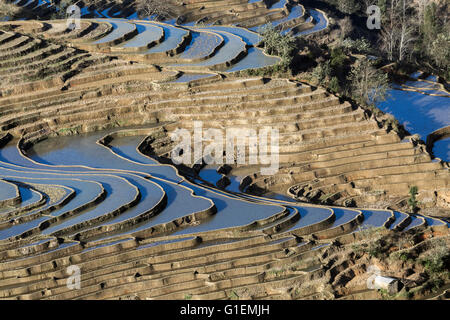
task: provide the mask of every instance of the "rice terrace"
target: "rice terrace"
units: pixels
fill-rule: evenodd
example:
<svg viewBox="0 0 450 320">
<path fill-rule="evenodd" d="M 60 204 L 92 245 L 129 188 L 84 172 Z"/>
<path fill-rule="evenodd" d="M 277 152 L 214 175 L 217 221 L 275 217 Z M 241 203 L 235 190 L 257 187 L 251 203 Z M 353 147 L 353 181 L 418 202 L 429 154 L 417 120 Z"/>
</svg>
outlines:
<svg viewBox="0 0 450 320">
<path fill-rule="evenodd" d="M 450 4 L 443 0 L 279 0 L 0 0 L 0 300 L 56 299 L 117 300 L 335 300 L 448 300 L 450 296 L 450 176 L 449 169 L 450 149 Z"/>
</svg>

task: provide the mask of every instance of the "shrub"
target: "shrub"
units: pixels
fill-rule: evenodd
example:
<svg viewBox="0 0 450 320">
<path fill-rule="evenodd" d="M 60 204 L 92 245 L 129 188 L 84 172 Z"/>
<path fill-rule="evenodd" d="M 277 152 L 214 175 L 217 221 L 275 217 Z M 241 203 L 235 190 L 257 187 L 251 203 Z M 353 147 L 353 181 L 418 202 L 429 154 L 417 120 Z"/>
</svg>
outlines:
<svg viewBox="0 0 450 320">
<path fill-rule="evenodd" d="M 367 254 L 372 257 L 379 257 L 384 251 L 384 242 L 382 238 L 382 231 L 385 229 L 382 227 L 359 227 L 359 233 L 362 239 L 361 243 L 352 245 L 352 249 L 357 253 L 361 253 L 362 252 Z"/>
<path fill-rule="evenodd" d="M 354 40 L 347 38 L 342 43 L 342 47 L 346 49 L 346 50 L 350 52 L 354 52 L 364 54 L 368 54 L 372 52 L 371 44 L 370 43 L 367 39 L 363 38 L 358 39 Z"/>
<path fill-rule="evenodd" d="M 341 89 L 340 88 L 339 81 L 337 77 L 333 77 L 330 81 L 329 85 L 329 89 L 333 92 L 335 93 L 340 92 Z"/>
<path fill-rule="evenodd" d="M 276 55 L 282 58 L 281 65 L 285 67 L 289 67 L 292 61 L 293 57 L 293 53 L 296 48 L 296 42 L 294 37 L 288 34 L 284 35 L 270 23 L 265 25 L 257 31 L 261 34 L 265 52 L 271 55 Z"/>
<path fill-rule="evenodd" d="M 408 200 L 408 204 L 410 207 L 412 212 L 418 211 L 417 210 L 418 201 L 416 199 L 416 197 L 418 193 L 418 188 L 415 186 L 411 186 L 409 191 L 410 197 Z"/>
<path fill-rule="evenodd" d="M 446 69 L 450 68 L 450 35 L 443 33 L 437 35 L 436 39 L 432 42 L 431 46 L 431 50 L 430 54 L 433 60 L 438 67 Z"/>
<path fill-rule="evenodd" d="M 229 294 L 229 298 L 232 300 L 239 300 L 239 296 L 237 294 L 233 289 Z"/>
<path fill-rule="evenodd" d="M 370 257 L 374 257 L 377 258 L 381 256 L 384 251 L 383 247 L 383 241 L 380 239 L 377 240 L 369 242 L 366 251 L 369 255 Z"/>
<path fill-rule="evenodd" d="M 338 47 L 339 48 L 333 48 L 330 53 L 330 58 L 313 69 L 311 73 L 311 78 L 316 79 L 318 83 L 328 87 L 332 92 L 336 93 L 340 93 L 343 91 L 341 85 L 345 85 L 346 79 L 346 75 L 348 71 L 348 63 L 349 59 L 342 48 Z"/>
<path fill-rule="evenodd" d="M 373 62 L 366 58 L 364 58 L 357 63 L 352 69 L 348 78 L 350 82 L 350 94 L 358 103 L 368 106 L 372 106 L 381 101 L 385 100 L 387 96 L 387 91 L 389 87 L 388 75 L 377 69 L 373 66 Z"/>
<path fill-rule="evenodd" d="M 333 76 L 338 76 L 344 73 L 345 66 L 347 59 L 347 57 L 343 51 L 342 48 L 333 48 L 331 52 L 331 58 L 330 62 L 331 72 Z"/>
<path fill-rule="evenodd" d="M 331 75 L 331 70 L 330 63 L 331 62 L 327 61 L 326 62 L 318 64 L 312 71 L 311 76 L 317 80 L 318 82 L 322 82 L 329 78 Z"/>
<path fill-rule="evenodd" d="M 351 14 L 359 10 L 359 8 L 360 4 L 355 0 L 339 0 L 338 2 L 337 0 L 338 9 L 343 13 L 347 14 Z"/>
<path fill-rule="evenodd" d="M 18 12 L 18 8 L 14 5 L 9 3 L 4 2 L 6 1 L 1 1 L 0 4 L 0 21 L 11 20 L 13 20 L 11 18 Z"/>
<path fill-rule="evenodd" d="M 446 270 L 446 263 L 448 258 L 450 254 L 449 248 L 447 246 L 445 241 L 439 240 L 434 243 L 432 247 L 425 255 L 420 261 L 430 275 L 434 275 L 442 272 Z"/>
</svg>

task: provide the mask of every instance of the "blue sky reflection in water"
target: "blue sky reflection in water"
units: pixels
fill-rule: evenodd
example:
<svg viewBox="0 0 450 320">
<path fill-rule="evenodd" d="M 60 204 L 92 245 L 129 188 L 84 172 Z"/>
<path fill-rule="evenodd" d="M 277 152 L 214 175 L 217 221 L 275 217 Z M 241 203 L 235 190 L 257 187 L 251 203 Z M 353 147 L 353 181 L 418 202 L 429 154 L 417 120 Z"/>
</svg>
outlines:
<svg viewBox="0 0 450 320">
<path fill-rule="evenodd" d="M 450 98 L 443 96 L 433 96 L 413 91 L 407 91 L 399 90 L 399 86 L 394 84 L 393 88 L 388 91 L 389 97 L 387 101 L 382 102 L 377 105 L 382 111 L 394 115 L 405 128 L 412 134 L 419 134 L 424 141 L 429 134 L 436 130 L 450 125 Z M 449 160 L 450 138 L 439 142 L 435 144 L 434 152 L 441 157 L 446 156 L 443 160 Z M 408 86 L 412 83 L 408 81 Z"/>
</svg>

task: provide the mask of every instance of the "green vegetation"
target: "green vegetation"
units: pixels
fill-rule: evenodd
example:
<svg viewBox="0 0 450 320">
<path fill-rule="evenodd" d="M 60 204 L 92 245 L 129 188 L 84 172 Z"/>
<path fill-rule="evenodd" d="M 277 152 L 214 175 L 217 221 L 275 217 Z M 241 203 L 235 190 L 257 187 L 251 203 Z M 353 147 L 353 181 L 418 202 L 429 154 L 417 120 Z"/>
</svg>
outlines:
<svg viewBox="0 0 450 320">
<path fill-rule="evenodd" d="M 377 240 L 369 242 L 367 247 L 365 251 L 370 257 L 374 257 L 376 258 L 380 257 L 383 252 L 384 252 L 383 247 L 383 243 L 380 238 Z"/>
<path fill-rule="evenodd" d="M 311 73 L 311 77 L 317 81 L 318 83 L 322 83 L 327 80 L 327 79 L 331 74 L 330 65 L 329 61 L 323 63 L 318 65 L 317 67 L 313 69 Z"/>
<path fill-rule="evenodd" d="M 341 91 L 340 81 L 339 80 L 337 76 L 330 76 L 331 78 L 331 80 L 328 76 L 324 79 L 328 79 L 326 81 L 328 84 L 328 88 L 334 93 L 340 93 Z M 328 67 L 325 67 L 325 69 L 326 71 Z"/>
<path fill-rule="evenodd" d="M 351 53 L 368 54 L 373 53 L 374 51 L 371 46 L 370 42 L 366 39 L 365 38 L 361 38 L 354 40 L 350 38 L 346 38 L 342 41 L 341 46 L 345 49 L 347 53 Z"/>
<path fill-rule="evenodd" d="M 415 242 L 414 240 L 414 236 L 410 234 L 406 233 L 401 237 L 398 238 L 398 246 L 399 250 L 400 250 L 413 246 Z"/>
<path fill-rule="evenodd" d="M 75 135 L 79 133 L 81 131 L 82 127 L 83 126 L 79 125 L 74 127 L 68 128 L 63 128 L 58 130 L 58 134 L 59 133 L 63 135 Z"/>
<path fill-rule="evenodd" d="M 184 296 L 184 300 L 191 300 L 192 299 L 192 295 L 190 294 L 185 294 Z"/>
<path fill-rule="evenodd" d="M 318 83 L 325 84 L 329 89 L 335 93 L 345 94 L 341 88 L 345 87 L 346 83 L 346 79 L 345 75 L 347 74 L 349 70 L 348 66 L 350 61 L 349 57 L 345 54 L 342 47 L 332 48 L 331 50 L 329 59 L 322 63 L 312 70 L 312 77 L 316 79 Z"/>
<path fill-rule="evenodd" d="M 344 45 L 331 49 L 329 57 L 325 62 L 321 63 L 311 71 L 311 80 L 316 83 L 320 84 L 329 88 L 332 92 L 337 93 L 350 98 L 362 105 L 367 107 L 374 108 L 375 104 L 386 99 L 389 86 L 389 82 L 388 75 L 376 68 L 376 62 L 366 57 L 360 57 L 355 60 L 355 57 L 350 53 L 353 48 L 358 48 L 355 50 L 368 52 L 371 49 L 366 40 L 362 40 L 357 42 L 347 41 L 342 42 Z"/>
<path fill-rule="evenodd" d="M 449 67 L 450 69 L 450 49 L 449 51 L 450 43 L 450 35 L 442 33 L 436 36 L 435 40 L 431 43 L 430 52 L 431 57 L 438 67 L 442 69 L 447 69 L 450 73 Z M 450 75 L 447 73 L 447 79 L 450 79 Z"/>
<path fill-rule="evenodd" d="M 279 277 L 285 274 L 288 271 L 284 268 L 279 269 L 281 268 L 276 269 L 278 268 L 274 268 L 269 270 L 268 269 L 267 273 L 276 277 Z"/>
<path fill-rule="evenodd" d="M 384 227 L 359 227 L 359 235 L 362 240 L 356 243 L 352 244 L 352 249 L 355 253 L 360 254 L 367 253 L 370 257 L 374 257 L 379 258 L 385 251 L 385 241 L 381 238 L 383 237 L 382 232 L 385 230 Z"/>
<path fill-rule="evenodd" d="M 237 72 L 238 75 L 246 77 L 249 76 L 283 76 L 288 77 L 291 75 L 290 70 L 285 68 L 281 63 L 279 63 L 274 65 L 261 68 L 253 69 L 247 69 Z"/>
<path fill-rule="evenodd" d="M 450 250 L 444 240 L 440 239 L 433 242 L 430 249 L 418 260 L 423 266 L 429 278 L 425 285 L 425 288 L 434 292 L 444 285 L 446 281 L 448 281 L 450 274 L 449 270 Z"/>
<path fill-rule="evenodd" d="M 418 200 L 417 202 L 416 197 L 418 193 L 418 188 L 415 186 L 411 186 L 409 192 L 410 196 L 408 200 L 408 204 L 410 207 L 412 212 L 416 212 L 417 210 Z"/>
<path fill-rule="evenodd" d="M 374 48 L 373 53 L 388 62 L 396 62 L 396 68 L 401 69 L 408 65 L 412 69 L 419 69 L 439 75 L 448 81 L 450 80 L 450 21 L 448 17 L 450 6 L 450 1 L 384 0 L 367 1 L 345 0 L 321 0 L 329 5 L 329 13 L 338 15 L 337 22 L 341 31 L 339 42 L 344 38 L 352 34 L 359 38 L 367 37 Z M 367 15 L 366 10 L 369 5 L 377 5 L 381 12 L 381 30 L 368 30 L 366 24 Z M 359 53 L 367 53 L 364 48 Z M 345 42 L 344 47 L 350 44 Z M 351 42 L 360 40 L 347 40 Z"/>
<path fill-rule="evenodd" d="M 17 7 L 10 3 L 6 3 L 5 1 L 1 1 L 0 4 L 0 21 L 4 21 L 8 19 L 11 20 L 12 17 L 19 11 Z"/>
<path fill-rule="evenodd" d="M 440 240 L 434 242 L 431 249 L 427 252 L 425 256 L 421 258 L 421 262 L 425 269 L 429 275 L 439 274 L 440 273 L 448 270 L 446 267 L 446 263 L 448 263 L 448 259 L 450 256 L 450 251 L 446 244 L 444 240 Z"/>
<path fill-rule="evenodd" d="M 380 294 L 383 300 L 392 300 L 394 299 L 396 295 L 395 294 L 393 295 L 389 294 L 389 292 L 385 289 L 378 289 L 378 291 Z"/>
<path fill-rule="evenodd" d="M 448 14 L 449 4 L 447 0 L 442 2 L 431 2 L 421 9 L 416 12 L 416 16 L 419 23 L 417 30 L 416 29 L 417 38 L 414 44 L 414 49 L 418 59 L 423 59 L 430 64 L 431 69 L 439 73 L 448 80 L 450 80 L 450 23 L 448 19 Z"/>
<path fill-rule="evenodd" d="M 293 55 L 295 51 L 296 47 L 296 42 L 294 37 L 288 34 L 284 35 L 275 27 L 270 23 L 269 23 L 258 30 L 262 37 L 262 41 L 264 44 L 264 50 L 267 54 L 271 55 L 275 55 L 280 56 L 281 60 L 277 67 L 281 71 L 288 71 L 291 66 L 293 59 Z"/>
<path fill-rule="evenodd" d="M 359 103 L 368 106 L 375 106 L 376 102 L 384 101 L 386 98 L 387 91 L 389 87 L 388 75 L 375 68 L 373 62 L 367 58 L 364 58 L 353 66 L 348 77 L 350 84 L 350 90 L 349 95 Z"/>
<path fill-rule="evenodd" d="M 409 259 L 410 259 L 409 255 L 407 255 L 409 254 L 404 252 L 399 255 L 399 259 L 404 262 L 405 262 Z"/>
<path fill-rule="evenodd" d="M 57 9 L 59 10 L 53 13 L 51 18 L 54 19 L 65 19 L 67 16 L 67 8 L 73 4 L 73 1 L 71 0 L 61 0 L 57 3 L 55 3 L 55 7 L 59 8 Z"/>
<path fill-rule="evenodd" d="M 391 262 L 400 261 L 407 264 L 412 265 L 415 263 L 415 259 L 413 254 L 407 250 L 404 249 L 408 249 L 403 247 L 402 246 L 401 241 L 401 237 L 400 236 L 397 240 L 397 244 L 396 245 L 399 250 L 394 251 L 394 252 L 389 255 L 389 259 Z M 414 242 L 411 243 L 414 244 Z"/>
<path fill-rule="evenodd" d="M 361 4 L 359 1 L 355 0 L 327 0 L 328 3 L 335 6 L 339 11 L 345 14 L 352 14 L 356 12 L 362 8 Z"/>
<path fill-rule="evenodd" d="M 233 290 L 231 291 L 230 291 L 228 295 L 229 299 L 234 300 L 239 300 L 239 297 L 237 293 Z"/>
<path fill-rule="evenodd" d="M 445 283 L 445 282 L 443 279 L 435 277 L 433 277 L 427 282 L 426 287 L 432 291 L 434 293 L 436 293 L 440 287 L 441 288 Z"/>
<path fill-rule="evenodd" d="M 388 114 L 384 115 L 382 111 L 376 107 L 376 104 L 387 99 L 390 86 L 389 74 L 380 69 L 379 66 L 383 61 L 375 57 L 369 55 L 375 51 L 371 46 L 369 40 L 362 38 L 357 40 L 347 39 L 336 43 L 334 47 L 323 46 L 313 48 L 310 43 L 307 43 L 309 51 L 305 56 L 310 60 L 316 60 L 317 65 L 308 72 L 304 77 L 314 85 L 320 85 L 329 89 L 330 91 L 343 97 L 354 101 L 367 110 L 369 114 L 373 114 L 378 117 L 378 120 L 383 122 L 388 130 L 392 130 L 400 134 L 406 133 L 403 127 L 394 116 Z"/>
<path fill-rule="evenodd" d="M 298 51 L 296 39 L 288 34 L 284 35 L 275 27 L 270 23 L 257 30 L 262 36 L 263 47 L 266 54 L 279 56 L 281 58 L 280 62 L 274 65 L 264 67 L 255 69 L 247 69 L 236 72 L 236 75 L 243 76 L 273 76 L 290 77 L 293 73 L 292 67 L 296 51 Z"/>
</svg>

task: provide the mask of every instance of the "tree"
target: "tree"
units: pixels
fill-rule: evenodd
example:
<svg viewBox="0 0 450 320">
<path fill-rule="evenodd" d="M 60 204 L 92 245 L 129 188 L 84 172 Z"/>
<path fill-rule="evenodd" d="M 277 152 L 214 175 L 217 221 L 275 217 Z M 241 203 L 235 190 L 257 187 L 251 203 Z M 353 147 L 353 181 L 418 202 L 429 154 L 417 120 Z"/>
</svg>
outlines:
<svg viewBox="0 0 450 320">
<path fill-rule="evenodd" d="M 437 35 L 436 39 L 432 43 L 430 53 L 433 60 L 438 67 L 449 70 L 450 68 L 450 35 L 447 33 L 442 33 Z"/>
<path fill-rule="evenodd" d="M 71 0 L 60 0 L 57 5 L 53 0 L 53 4 L 58 10 L 52 14 L 52 19 L 63 19 L 67 18 L 67 10 L 73 3 L 73 1 Z"/>
<path fill-rule="evenodd" d="M 378 0 L 377 5 L 380 9 L 382 15 L 382 19 L 383 21 L 383 17 L 387 16 L 385 15 L 387 11 L 386 9 L 387 7 L 387 0 Z"/>
<path fill-rule="evenodd" d="M 259 33 L 261 34 L 264 45 L 264 49 L 266 53 L 271 54 L 278 55 L 281 59 L 281 64 L 285 69 L 290 66 L 293 58 L 293 53 L 296 47 L 296 42 L 294 37 L 288 34 L 283 34 L 275 27 L 270 23 L 260 28 Z"/>
<path fill-rule="evenodd" d="M 410 0 L 401 0 L 400 7 L 400 32 L 398 46 L 398 60 L 403 61 L 407 55 L 411 52 L 412 45 L 415 40 L 414 33 L 415 35 L 415 26 L 413 18 L 414 16 L 408 12 L 411 10 L 410 5 Z"/>
<path fill-rule="evenodd" d="M 433 44 L 435 40 L 437 40 L 439 34 L 441 33 L 448 34 L 450 31 L 450 27 L 447 20 L 447 14 L 444 14 L 440 11 L 446 12 L 446 5 L 439 5 L 433 2 L 428 5 L 424 10 L 423 22 L 420 28 L 422 40 L 421 45 L 422 52 L 424 56 L 428 56 L 433 59 L 434 54 L 433 54 L 432 50 L 437 48 Z M 440 40 L 442 45 L 443 37 Z"/>
<path fill-rule="evenodd" d="M 384 17 L 383 25 L 380 36 L 381 40 L 381 50 L 385 53 L 388 60 L 393 61 L 395 60 L 402 61 L 412 54 L 413 45 L 416 39 L 416 17 L 411 5 L 412 0 L 391 0 L 386 6 Z"/>
<path fill-rule="evenodd" d="M 317 65 L 312 71 L 311 76 L 316 79 L 319 83 L 321 83 L 327 80 L 331 75 L 332 69 L 331 71 L 330 61 L 328 60 L 324 62 Z"/>
<path fill-rule="evenodd" d="M 12 17 L 18 12 L 18 8 L 14 5 L 6 2 L 2 0 L 1 2 L 0 0 L 0 21 L 3 20 L 7 20 L 7 19 L 11 20 L 11 16 Z"/>
<path fill-rule="evenodd" d="M 354 40 L 347 38 L 349 39 L 345 39 L 342 43 L 342 48 L 343 48 L 348 52 L 354 53 L 353 52 L 364 54 L 369 54 L 373 52 L 373 50 L 369 41 L 365 38 L 361 38 Z"/>
<path fill-rule="evenodd" d="M 373 106 L 378 102 L 385 100 L 389 86 L 388 76 L 384 73 L 373 66 L 373 62 L 367 58 L 363 58 L 353 66 L 349 76 L 350 86 L 350 90 L 349 94 L 359 103 L 369 106 Z"/>
<path fill-rule="evenodd" d="M 338 0 L 337 3 L 338 9 L 343 13 L 347 14 L 351 14 L 355 12 L 359 9 L 359 4 L 357 1 L 353 0 Z"/>
<path fill-rule="evenodd" d="M 354 28 L 351 20 L 349 16 L 346 16 L 345 18 L 339 21 L 340 33 L 340 41 L 342 41 L 346 38 L 352 33 Z"/>
<path fill-rule="evenodd" d="M 437 16 L 438 6 L 434 3 L 429 4 L 431 5 L 426 6 L 424 13 L 422 29 L 423 34 L 424 38 L 424 43 L 428 43 L 434 39 L 437 35 L 439 31 L 439 25 L 440 23 Z"/>
<path fill-rule="evenodd" d="M 341 91 L 341 89 L 339 83 L 339 79 L 335 76 L 333 77 L 332 77 L 330 81 L 328 86 L 331 91 L 335 93 L 337 93 Z"/>
<path fill-rule="evenodd" d="M 397 0 L 391 0 L 390 5 L 386 5 L 385 14 L 382 14 L 386 21 L 383 21 L 381 33 L 381 47 L 382 51 L 386 54 L 388 60 L 394 60 L 394 55 L 395 49 L 397 45 L 398 39 L 398 23 L 396 13 Z"/>
<path fill-rule="evenodd" d="M 417 12 L 418 22 L 420 26 L 423 24 L 425 13 L 425 11 L 430 1 L 431 0 L 417 0 Z"/>
<path fill-rule="evenodd" d="M 166 19 L 171 16 L 170 8 L 166 1 L 156 0 L 136 0 L 136 8 L 140 17 L 143 18 L 162 20 Z"/>
<path fill-rule="evenodd" d="M 367 8 L 372 5 L 375 4 L 374 1 L 375 0 L 364 0 L 363 3 L 362 7 L 363 11 L 366 11 Z"/>
<path fill-rule="evenodd" d="M 330 59 L 331 75 L 334 76 L 339 76 L 343 75 L 346 67 L 348 58 L 341 47 L 337 47 L 339 48 L 333 48 L 331 51 L 331 61 Z"/>
</svg>

